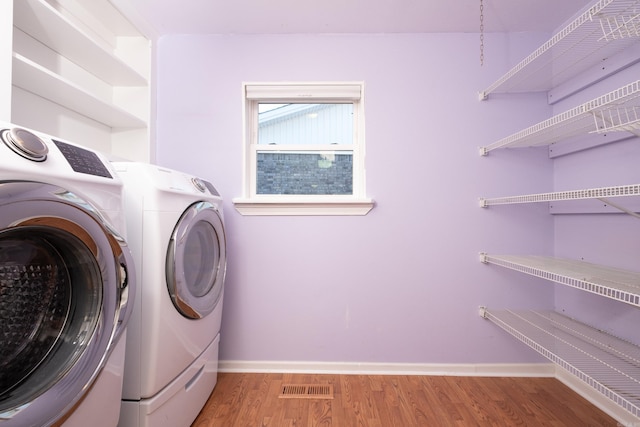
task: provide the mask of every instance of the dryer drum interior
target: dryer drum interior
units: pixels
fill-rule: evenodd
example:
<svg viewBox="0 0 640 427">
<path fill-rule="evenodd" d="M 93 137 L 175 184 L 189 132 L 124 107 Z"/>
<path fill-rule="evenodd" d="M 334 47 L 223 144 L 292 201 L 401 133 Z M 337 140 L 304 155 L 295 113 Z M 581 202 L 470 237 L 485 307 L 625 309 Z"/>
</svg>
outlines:
<svg viewBox="0 0 640 427">
<path fill-rule="evenodd" d="M 102 279 L 99 266 L 89 247 L 80 239 L 67 231 L 45 226 L 27 226 L 3 230 L 0 234 L 0 413 L 30 401 L 46 391 L 72 368 L 84 351 L 98 324 L 102 302 Z"/>
</svg>

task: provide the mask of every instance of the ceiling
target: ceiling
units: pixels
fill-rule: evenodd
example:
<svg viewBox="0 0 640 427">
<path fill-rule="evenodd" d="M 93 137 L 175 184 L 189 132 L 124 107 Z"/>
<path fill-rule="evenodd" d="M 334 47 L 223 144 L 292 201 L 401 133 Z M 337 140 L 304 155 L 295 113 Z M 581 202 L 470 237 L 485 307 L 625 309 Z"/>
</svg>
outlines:
<svg viewBox="0 0 640 427">
<path fill-rule="evenodd" d="M 299 33 L 399 33 L 446 32 L 480 32 L 480 0 L 257 0 L 111 0 L 122 8 L 129 16 L 134 15 L 142 26 L 155 37 L 170 34 L 276 34 Z M 554 31 L 590 2 L 590 0 L 483 0 L 484 32 Z"/>
</svg>

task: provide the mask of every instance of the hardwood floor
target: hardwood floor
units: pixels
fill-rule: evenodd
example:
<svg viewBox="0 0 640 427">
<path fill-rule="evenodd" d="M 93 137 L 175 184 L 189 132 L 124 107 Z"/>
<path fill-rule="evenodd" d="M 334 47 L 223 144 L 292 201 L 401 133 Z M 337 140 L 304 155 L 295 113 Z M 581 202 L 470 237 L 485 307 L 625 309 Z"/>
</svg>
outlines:
<svg viewBox="0 0 640 427">
<path fill-rule="evenodd" d="M 263 374 L 219 373 L 217 386 L 192 427 L 340 426 L 389 427 L 436 426 L 555 426 L 597 427 L 620 426 L 617 422 L 556 379 L 546 378 L 461 377 L 452 376 L 350 375 Z M 317 399 L 277 398 L 283 383 L 307 384 L 333 384 L 334 399 Z"/>
</svg>

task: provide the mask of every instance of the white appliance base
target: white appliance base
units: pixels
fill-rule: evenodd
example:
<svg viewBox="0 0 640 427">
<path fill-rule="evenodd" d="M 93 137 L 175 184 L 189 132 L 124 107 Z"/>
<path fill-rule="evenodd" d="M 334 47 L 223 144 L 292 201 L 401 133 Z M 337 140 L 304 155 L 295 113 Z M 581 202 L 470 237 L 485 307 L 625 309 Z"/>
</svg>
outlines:
<svg viewBox="0 0 640 427">
<path fill-rule="evenodd" d="M 205 350 L 180 376 L 175 379 L 161 391 L 153 397 L 139 401 L 122 401 L 120 417 L 118 427 L 155 427 L 160 426 L 189 427 L 197 416 L 209 397 L 217 382 L 218 358 L 220 334 L 218 334 L 214 340 Z"/>
<path fill-rule="evenodd" d="M 116 424 L 120 413 L 119 401 L 113 398 L 114 393 L 118 393 L 122 389 L 123 381 L 123 373 L 125 357 L 126 330 L 120 338 L 103 369 L 100 372 L 90 390 L 74 411 L 69 416 L 62 425 L 62 427 L 85 427 L 89 425 L 96 427 L 111 427 Z"/>
</svg>

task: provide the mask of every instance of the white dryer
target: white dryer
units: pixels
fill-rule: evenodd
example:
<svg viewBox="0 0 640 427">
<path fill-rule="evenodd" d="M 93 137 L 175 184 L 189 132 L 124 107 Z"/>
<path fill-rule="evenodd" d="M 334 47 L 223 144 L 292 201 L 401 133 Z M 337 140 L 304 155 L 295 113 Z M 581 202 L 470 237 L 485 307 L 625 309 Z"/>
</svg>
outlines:
<svg viewBox="0 0 640 427">
<path fill-rule="evenodd" d="M 124 225 L 122 184 L 109 163 L 101 154 L 63 140 L 7 123 L 0 123 L 0 426 L 91 426 L 114 427 L 119 415 L 126 339 L 125 328 L 133 307 L 131 297 L 135 292 L 135 271 L 131 254 L 123 237 Z"/>
<path fill-rule="evenodd" d="M 226 266 L 226 240 L 223 220 L 222 199 L 211 183 L 185 173 L 144 163 L 118 162 L 113 164 L 125 185 L 125 209 L 127 217 L 128 239 L 138 270 L 138 293 L 128 332 L 123 397 L 119 427 L 188 427 L 197 416 L 216 384 L 224 282 Z"/>
</svg>

